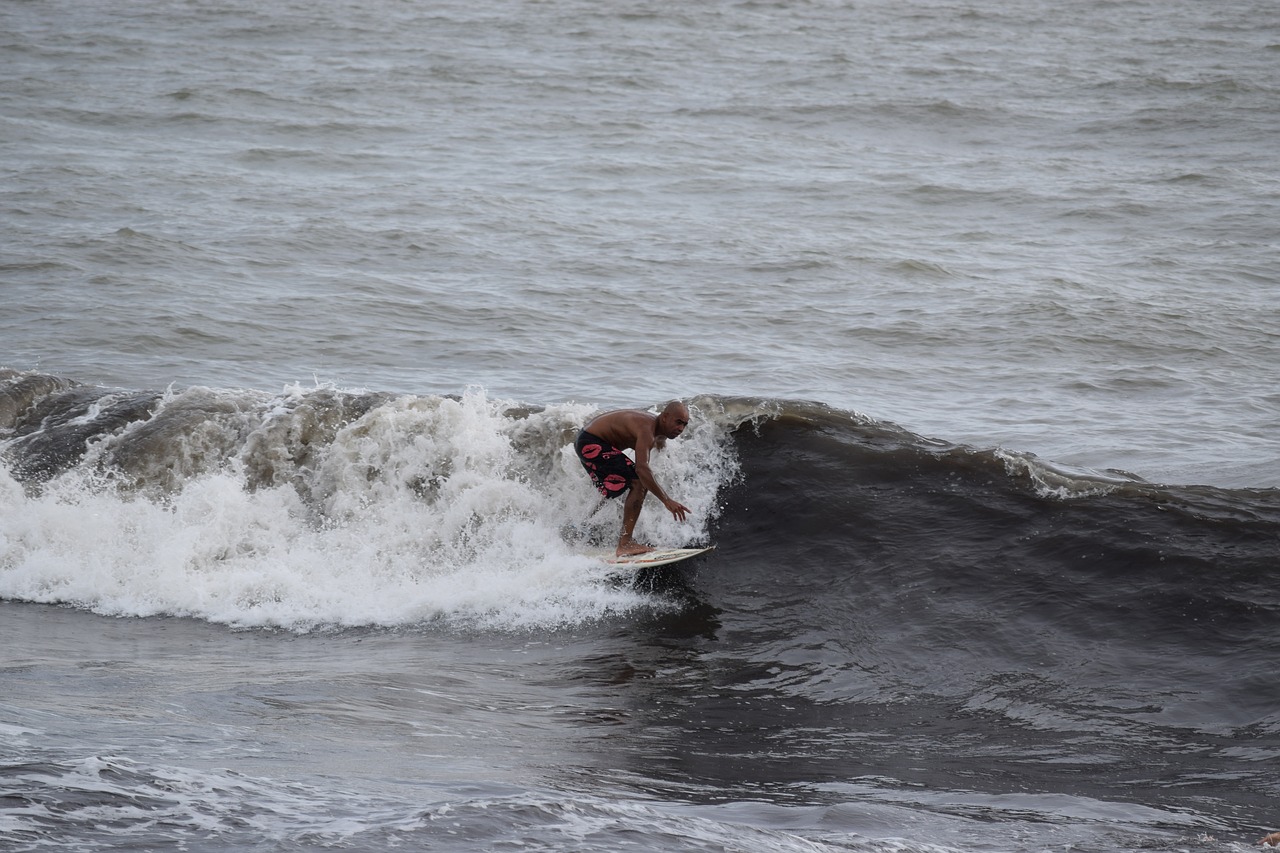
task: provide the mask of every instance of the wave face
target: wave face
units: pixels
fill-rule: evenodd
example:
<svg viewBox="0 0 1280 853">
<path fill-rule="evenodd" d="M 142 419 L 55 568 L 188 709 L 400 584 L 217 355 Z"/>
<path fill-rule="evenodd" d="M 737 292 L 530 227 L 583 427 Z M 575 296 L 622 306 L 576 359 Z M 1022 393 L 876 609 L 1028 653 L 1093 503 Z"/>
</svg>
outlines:
<svg viewBox="0 0 1280 853">
<path fill-rule="evenodd" d="M 742 479 L 725 497 L 729 510 L 715 529 L 720 549 L 749 566 L 786 567 L 789 590 L 842 585 L 841 594 L 816 595 L 813 599 L 855 609 L 842 616 L 865 623 L 884 613 L 883 634 L 945 648 L 948 638 L 981 630 L 985 645 L 1011 660 L 1038 665 L 1046 651 L 1027 638 L 1055 631 L 1058 650 L 1118 640 L 1162 655 L 1179 646 L 1191 651 L 1228 648 L 1257 635 L 1278 615 L 1274 573 L 1280 530 L 1280 490 L 1152 485 L 1124 473 L 1073 470 L 1024 454 L 934 442 L 887 425 L 816 406 L 792 405 L 734 435 Z"/>
<path fill-rule="evenodd" d="M 293 386 L 276 395 L 251 390 L 198 388 L 153 392 L 104 389 L 49 375 L 9 372 L 0 385 L 0 413 L 6 509 L 5 594 L 12 598 L 73 603 L 119 614 L 182 613 L 249 624 L 264 607 L 285 624 L 294 594 L 313 601 L 329 585 L 416 583 L 482 570 L 501 574 L 516 565 L 561 562 L 585 544 L 605 544 L 616 530 L 616 507 L 600 507 L 570 448 L 572 437 L 594 410 L 582 404 L 532 406 L 490 399 L 479 389 L 455 396 L 416 396 Z M 1011 451 L 948 444 L 818 403 L 706 396 L 692 400 L 695 426 L 658 459 L 664 482 L 697 512 L 682 526 L 651 507 L 642 517 L 640 534 L 665 544 L 720 542 L 720 555 L 766 572 L 790 565 L 791 586 L 855 583 L 846 599 L 922 614 L 919 640 L 981 625 L 1014 656 L 1036 655 L 1023 638 L 1032 627 L 1159 638 L 1159 644 L 1235 641 L 1271 619 L 1278 598 L 1269 592 L 1280 523 L 1280 491 L 1157 486 L 1123 473 L 1077 470 Z M 377 619 L 387 603 L 338 598 L 325 607 L 298 606 L 298 624 L 399 624 L 450 613 L 451 604 L 418 602 Z M 220 612 L 141 590 L 197 581 L 229 609 Z"/>
</svg>

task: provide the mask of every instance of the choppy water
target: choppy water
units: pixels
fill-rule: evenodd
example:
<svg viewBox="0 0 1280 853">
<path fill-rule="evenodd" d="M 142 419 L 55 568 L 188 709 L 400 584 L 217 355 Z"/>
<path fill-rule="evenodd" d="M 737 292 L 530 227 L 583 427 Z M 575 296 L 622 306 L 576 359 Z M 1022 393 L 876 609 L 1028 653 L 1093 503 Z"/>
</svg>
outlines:
<svg viewBox="0 0 1280 853">
<path fill-rule="evenodd" d="M 1217 849 L 1247 845 L 1276 824 L 1276 565 L 1280 512 L 1280 312 L 1273 297 L 1280 232 L 1280 12 L 1271 3 L 625 2 L 30 3 L 0 5 L 0 368 L 0 847 L 101 849 L 1014 850 Z M 695 514 L 682 526 L 648 508 L 639 532 L 656 542 L 717 542 L 718 550 L 683 569 L 631 578 L 605 577 L 580 551 L 613 531 L 612 508 L 573 529 L 595 503 L 567 442 L 597 407 L 649 404 L 678 395 L 694 404 L 695 426 L 660 459 L 658 475 Z"/>
<path fill-rule="evenodd" d="M 1093 467 L 1120 467 L 1154 478 L 1250 485 L 1276 482 L 1277 309 L 1273 294 L 1280 184 L 1275 151 L 1280 15 L 1271 3 L 537 3 L 130 4 L 128 12 L 96 4 L 31 2 L 4 7 L 5 361 L 123 387 L 207 384 L 271 389 L 312 378 L 383 390 L 455 392 L 470 384 L 535 403 L 568 398 L 621 403 L 708 392 L 824 400 L 947 439 L 1013 447 Z"/>
</svg>

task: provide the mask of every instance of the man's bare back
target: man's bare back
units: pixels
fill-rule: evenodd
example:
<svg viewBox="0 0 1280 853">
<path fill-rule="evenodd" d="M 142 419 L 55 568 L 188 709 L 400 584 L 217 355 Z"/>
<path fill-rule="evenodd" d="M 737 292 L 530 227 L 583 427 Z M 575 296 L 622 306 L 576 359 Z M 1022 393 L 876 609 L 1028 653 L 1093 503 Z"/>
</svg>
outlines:
<svg viewBox="0 0 1280 853">
<path fill-rule="evenodd" d="M 658 416 L 650 413 L 637 410 L 619 410 L 600 415 L 587 424 L 585 428 L 588 432 L 607 440 L 617 448 L 634 449 L 647 438 L 652 437 L 654 447 L 665 442 L 665 436 L 657 435 L 656 430 Z"/>
<path fill-rule="evenodd" d="M 686 405 L 677 401 L 668 404 L 658 416 L 639 410 L 622 410 L 605 413 L 595 418 L 584 427 L 583 433 L 588 439 L 592 436 L 611 445 L 610 451 L 603 451 L 607 457 L 613 449 L 633 449 L 635 454 L 633 479 L 629 477 L 625 486 L 601 486 L 602 480 L 597 475 L 596 454 L 601 452 L 596 444 L 584 444 L 580 434 L 578 445 L 580 459 L 605 496 L 609 498 L 629 489 L 624 509 L 622 531 L 616 553 L 620 556 L 644 553 L 654 548 L 636 541 L 631 537 L 646 495 L 652 492 L 679 521 L 683 521 L 689 511 L 688 507 L 669 497 L 653 477 L 649 462 L 650 452 L 663 447 L 667 439 L 678 437 L 688 425 L 689 414 Z M 632 473 L 628 466 L 627 473 L 612 475 L 620 478 Z"/>
</svg>

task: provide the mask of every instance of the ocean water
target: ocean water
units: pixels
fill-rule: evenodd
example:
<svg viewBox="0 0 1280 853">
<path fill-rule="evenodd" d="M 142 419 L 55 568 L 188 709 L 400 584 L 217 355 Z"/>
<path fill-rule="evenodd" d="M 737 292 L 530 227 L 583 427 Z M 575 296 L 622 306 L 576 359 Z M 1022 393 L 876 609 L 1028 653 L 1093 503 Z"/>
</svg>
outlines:
<svg viewBox="0 0 1280 853">
<path fill-rule="evenodd" d="M 1257 0 L 1068 3 L 924 0 L 345 2 L 13 2 L 0 13 L 0 849 L 776 851 L 1244 850 L 1279 825 L 1280 613 L 1280 308 L 1280 8 Z M 584 554 L 617 535 L 618 507 L 598 505 L 569 443 L 596 410 L 687 400 L 694 424 L 654 462 L 659 481 L 694 512 L 678 524 L 651 501 L 637 532 L 651 542 L 718 546 L 679 568 L 617 574 Z"/>
</svg>

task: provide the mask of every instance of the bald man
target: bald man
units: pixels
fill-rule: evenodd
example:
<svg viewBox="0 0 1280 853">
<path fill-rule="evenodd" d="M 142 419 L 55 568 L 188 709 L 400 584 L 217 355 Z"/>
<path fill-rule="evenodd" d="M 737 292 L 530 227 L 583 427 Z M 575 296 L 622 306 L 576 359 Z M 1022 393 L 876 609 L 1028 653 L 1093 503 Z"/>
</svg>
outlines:
<svg viewBox="0 0 1280 853">
<path fill-rule="evenodd" d="M 645 499 L 652 492 L 679 521 L 683 521 L 689 511 L 688 507 L 669 497 L 653 477 L 649 463 L 650 451 L 662 449 L 666 440 L 678 437 L 688 425 L 689 415 L 687 407 L 679 401 L 672 401 L 657 415 L 639 410 L 618 410 L 599 415 L 587 424 L 577 437 L 575 448 L 579 458 L 596 487 L 607 500 L 628 493 L 624 506 L 622 529 L 616 552 L 618 557 L 641 554 L 655 549 L 633 540 L 633 532 Z M 623 453 L 623 449 L 634 449 L 634 462 Z"/>
</svg>

